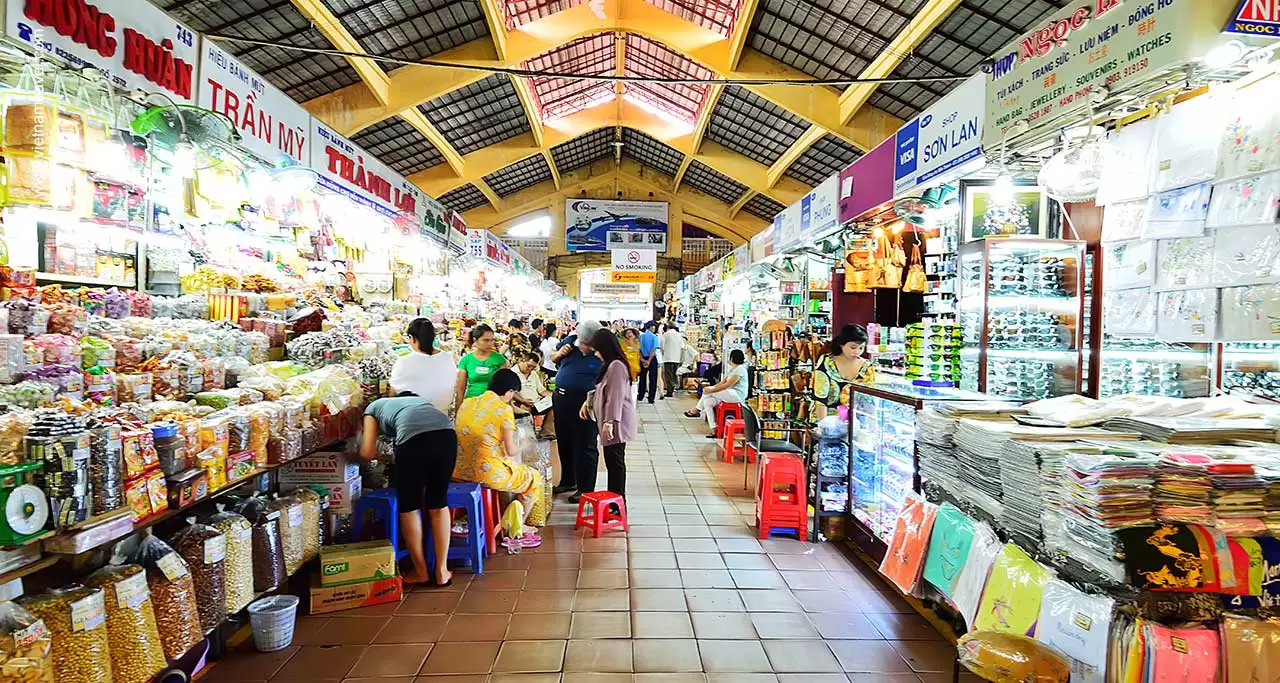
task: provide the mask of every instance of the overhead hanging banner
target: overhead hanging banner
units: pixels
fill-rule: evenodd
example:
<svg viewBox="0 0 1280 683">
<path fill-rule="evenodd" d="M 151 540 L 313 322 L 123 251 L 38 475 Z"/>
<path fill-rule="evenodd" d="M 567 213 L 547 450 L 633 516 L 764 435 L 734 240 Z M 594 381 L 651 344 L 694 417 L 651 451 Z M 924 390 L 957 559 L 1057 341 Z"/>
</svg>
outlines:
<svg viewBox="0 0 1280 683">
<path fill-rule="evenodd" d="M 242 136 L 241 145 L 257 156 L 273 164 L 284 158 L 309 164 L 310 114 L 297 103 L 213 42 L 205 40 L 202 46 L 200 64 L 197 105 L 225 115 L 236 125 Z"/>
<path fill-rule="evenodd" d="M 1275 37 L 1280 36 L 1280 3 L 1270 0 L 1240 0 L 1238 8 L 1231 16 L 1224 30 L 1229 33 Z"/>
<path fill-rule="evenodd" d="M 771 224 L 763 230 L 750 238 L 749 243 L 750 247 L 751 263 L 760 262 L 774 253 L 774 239 L 775 225 Z"/>
<path fill-rule="evenodd" d="M 415 186 L 371 155 L 316 119 L 311 118 L 310 166 L 320 175 L 320 183 L 325 189 L 342 194 L 389 217 L 394 217 L 403 212 L 418 215 L 419 199 L 425 195 Z"/>
<path fill-rule="evenodd" d="M 982 131 L 986 92 L 984 75 L 975 75 L 962 83 L 950 93 L 903 126 L 896 134 L 895 183 L 895 195 L 917 188 L 950 180 L 949 174 L 982 155 Z"/>
<path fill-rule="evenodd" d="M 733 258 L 732 275 L 739 275 L 747 272 L 752 262 L 750 244 L 744 244 L 734 249 L 731 255 Z"/>
<path fill-rule="evenodd" d="M 838 175 L 838 199 L 839 205 L 838 220 L 842 224 L 856 218 L 866 211 L 892 200 L 894 195 L 894 167 L 896 140 L 893 136 L 854 162 Z"/>
<path fill-rule="evenodd" d="M 657 258 L 658 251 L 646 249 L 610 249 L 611 259 L 610 281 L 615 283 L 622 282 L 634 283 L 649 282 L 656 282 Z"/>
<path fill-rule="evenodd" d="M 838 227 L 838 177 L 833 175 L 821 183 L 800 200 L 800 239 L 805 242 L 810 242 L 824 237 Z"/>
<path fill-rule="evenodd" d="M 669 205 L 665 202 L 627 201 L 580 199 L 568 199 L 566 203 L 565 230 L 566 249 L 571 252 L 602 251 L 613 249 L 646 249 L 663 253 L 667 248 Z"/>
<path fill-rule="evenodd" d="M 183 104 L 195 100 L 195 70 L 200 58 L 198 34 L 144 0 L 6 0 L 5 35 L 10 39 L 34 48 L 49 56 L 78 67 L 93 66 L 103 73 L 111 84 L 121 88 L 163 92 Z"/>
<path fill-rule="evenodd" d="M 1033 130 L 1042 124 L 1054 124 L 1059 117 L 1089 108 L 1089 95 L 1102 86 L 1114 93 L 1154 77 L 1168 69 L 1205 56 L 1213 45 L 1222 42 L 1221 31 L 1236 3 L 1195 0 L 1159 0 L 1138 3 L 1119 0 L 1076 0 L 997 53 L 986 84 L 986 108 L 982 139 L 986 149 L 996 149 L 1008 128 L 1019 120 L 1027 120 Z"/>
<path fill-rule="evenodd" d="M 774 217 L 773 225 L 774 233 L 774 253 L 783 253 L 800 244 L 801 240 L 802 208 L 801 203 L 797 202 L 788 207 Z"/>
</svg>

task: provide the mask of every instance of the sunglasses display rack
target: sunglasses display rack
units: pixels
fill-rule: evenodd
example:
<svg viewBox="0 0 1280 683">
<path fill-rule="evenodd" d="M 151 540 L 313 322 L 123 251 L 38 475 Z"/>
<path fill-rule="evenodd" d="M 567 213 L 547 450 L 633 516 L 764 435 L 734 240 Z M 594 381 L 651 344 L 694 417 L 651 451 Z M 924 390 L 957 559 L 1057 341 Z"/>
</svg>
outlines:
<svg viewBox="0 0 1280 683">
<path fill-rule="evenodd" d="M 1224 391 L 1235 394 L 1245 394 L 1273 401 L 1280 401 L 1280 344 L 1273 342 L 1228 342 L 1221 345 L 1221 386 Z"/>
<path fill-rule="evenodd" d="M 1084 298 L 1081 291 L 1085 243 L 1080 241 L 990 237 L 970 242 L 960 247 L 958 311 L 961 346 L 957 378 L 962 389 L 1008 398 L 1037 399 L 1075 393 L 1080 389 L 1083 362 L 1082 345 Z"/>
<path fill-rule="evenodd" d="M 960 352 L 962 341 L 962 331 L 959 325 L 944 323 L 916 323 L 907 326 L 905 344 L 905 377 L 917 384 L 928 386 L 957 386 L 960 380 L 961 365 Z"/>
<path fill-rule="evenodd" d="M 1174 398 L 1198 398 L 1210 395 L 1211 382 L 1209 369 L 1211 359 L 1210 344 L 1171 343 L 1149 338 L 1104 338 L 1097 392 L 1099 398 L 1128 394 L 1159 396 Z"/>
</svg>

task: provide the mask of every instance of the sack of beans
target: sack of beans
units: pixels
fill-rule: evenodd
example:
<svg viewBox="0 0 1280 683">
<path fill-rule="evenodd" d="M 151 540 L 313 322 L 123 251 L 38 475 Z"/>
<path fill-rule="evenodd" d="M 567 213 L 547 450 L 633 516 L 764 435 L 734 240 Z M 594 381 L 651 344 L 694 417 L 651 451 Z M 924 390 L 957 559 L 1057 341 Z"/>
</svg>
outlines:
<svg viewBox="0 0 1280 683">
<path fill-rule="evenodd" d="M 227 538 L 222 532 L 212 527 L 195 522 L 195 517 L 186 519 L 189 525 L 172 536 L 170 542 L 176 551 L 186 560 L 192 574 L 201 626 L 204 632 L 208 632 L 225 620 L 227 613 L 225 577 L 225 561 L 227 553 Z"/>
<path fill-rule="evenodd" d="M 138 565 L 107 565 L 90 575 L 85 584 L 90 587 L 103 589 L 105 605 L 113 683 L 145 683 L 162 670 L 167 662 L 159 633 L 144 569 Z"/>
<path fill-rule="evenodd" d="M 147 532 L 129 561 L 145 567 L 152 605 L 165 656 L 169 659 L 177 659 L 201 641 L 203 637 L 197 606 L 196 594 L 191 571 L 186 561 L 171 546 Z"/>
</svg>

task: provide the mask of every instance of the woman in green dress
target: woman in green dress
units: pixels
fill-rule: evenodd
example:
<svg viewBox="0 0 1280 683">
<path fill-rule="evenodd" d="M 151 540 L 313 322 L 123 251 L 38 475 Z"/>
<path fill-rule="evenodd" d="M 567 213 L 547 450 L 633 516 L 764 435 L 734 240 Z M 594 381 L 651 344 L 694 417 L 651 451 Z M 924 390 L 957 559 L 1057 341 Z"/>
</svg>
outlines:
<svg viewBox="0 0 1280 683">
<path fill-rule="evenodd" d="M 869 383 L 874 381 L 874 364 L 864 357 L 867 345 L 867 333 L 862 326 L 850 324 L 842 327 L 836 337 L 832 340 L 830 352 L 819 359 L 814 368 L 813 381 L 813 397 L 830 412 L 839 406 L 849 404 L 852 383 Z"/>
<path fill-rule="evenodd" d="M 508 367 L 508 359 L 496 350 L 494 329 L 485 324 L 477 324 L 472 327 L 468 336 L 468 352 L 459 360 L 455 394 L 454 408 L 460 407 L 464 399 L 479 396 L 485 393 L 494 374 L 500 369 Z"/>
</svg>

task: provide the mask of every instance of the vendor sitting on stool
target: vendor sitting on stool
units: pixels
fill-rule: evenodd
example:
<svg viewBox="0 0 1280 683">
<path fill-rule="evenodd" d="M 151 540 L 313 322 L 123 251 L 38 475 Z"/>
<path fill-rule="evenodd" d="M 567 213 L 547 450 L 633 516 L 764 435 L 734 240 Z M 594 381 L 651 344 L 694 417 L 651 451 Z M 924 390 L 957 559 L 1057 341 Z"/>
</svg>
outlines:
<svg viewBox="0 0 1280 683">
<path fill-rule="evenodd" d="M 692 418 L 705 417 L 711 430 L 707 438 L 715 438 L 715 408 L 721 403 L 743 403 L 750 392 L 747 369 L 745 365 L 745 356 L 742 350 L 734 349 L 729 354 L 728 370 L 724 374 L 724 378 L 716 384 L 705 389 L 696 409 L 686 412 L 684 416 Z"/>
</svg>

